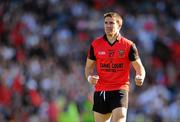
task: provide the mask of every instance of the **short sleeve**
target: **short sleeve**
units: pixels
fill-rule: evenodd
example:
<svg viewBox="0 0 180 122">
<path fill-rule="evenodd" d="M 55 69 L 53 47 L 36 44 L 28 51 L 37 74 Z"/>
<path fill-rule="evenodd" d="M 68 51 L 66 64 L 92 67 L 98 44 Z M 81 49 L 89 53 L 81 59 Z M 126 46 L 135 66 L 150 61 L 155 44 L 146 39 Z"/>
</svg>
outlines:
<svg viewBox="0 0 180 122">
<path fill-rule="evenodd" d="M 92 45 L 91 45 L 88 52 L 88 58 L 92 60 L 96 60 L 96 58 L 94 54 L 94 49 Z"/>
<path fill-rule="evenodd" d="M 130 48 L 129 55 L 129 59 L 130 61 L 134 61 L 139 58 L 138 49 L 137 49 L 135 44 L 133 43 Z"/>
</svg>

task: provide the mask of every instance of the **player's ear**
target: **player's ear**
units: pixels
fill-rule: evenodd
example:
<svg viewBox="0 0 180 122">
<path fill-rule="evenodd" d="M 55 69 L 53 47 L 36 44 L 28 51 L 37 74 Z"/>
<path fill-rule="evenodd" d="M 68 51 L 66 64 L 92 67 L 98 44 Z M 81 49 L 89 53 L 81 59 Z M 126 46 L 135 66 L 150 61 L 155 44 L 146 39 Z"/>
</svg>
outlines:
<svg viewBox="0 0 180 122">
<path fill-rule="evenodd" d="M 119 27 L 120 30 L 122 26 L 122 20 L 120 20 L 118 21 Z"/>
<path fill-rule="evenodd" d="M 123 24 L 119 21 L 117 21 L 118 26 L 119 24 L 119 29 L 121 29 L 122 25 Z"/>
<path fill-rule="evenodd" d="M 119 26 L 119 31 L 121 29 L 122 25 L 120 23 Z"/>
</svg>

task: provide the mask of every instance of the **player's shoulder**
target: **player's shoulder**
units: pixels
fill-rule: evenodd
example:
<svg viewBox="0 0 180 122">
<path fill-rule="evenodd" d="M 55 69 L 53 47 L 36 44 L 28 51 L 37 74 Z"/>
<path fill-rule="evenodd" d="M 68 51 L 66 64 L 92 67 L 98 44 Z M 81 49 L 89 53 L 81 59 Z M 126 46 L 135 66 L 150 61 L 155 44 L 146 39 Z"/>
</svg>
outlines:
<svg viewBox="0 0 180 122">
<path fill-rule="evenodd" d="M 128 39 L 125 37 L 121 36 L 121 41 L 124 43 L 128 43 L 126 44 L 132 45 L 134 42 L 133 41 Z"/>
<path fill-rule="evenodd" d="M 93 46 L 95 44 L 99 44 L 104 40 L 104 36 L 99 36 L 95 38 L 92 42 Z"/>
</svg>

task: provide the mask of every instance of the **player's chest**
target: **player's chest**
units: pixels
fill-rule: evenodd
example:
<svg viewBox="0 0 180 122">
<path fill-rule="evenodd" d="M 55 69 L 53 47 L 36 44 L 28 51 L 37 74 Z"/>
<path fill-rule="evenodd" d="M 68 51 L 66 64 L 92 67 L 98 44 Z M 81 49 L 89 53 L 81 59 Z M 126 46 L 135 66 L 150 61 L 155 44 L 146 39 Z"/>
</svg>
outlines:
<svg viewBox="0 0 180 122">
<path fill-rule="evenodd" d="M 95 49 L 95 54 L 96 58 L 100 59 L 105 58 L 121 58 L 119 59 L 123 58 L 127 58 L 128 54 L 128 49 L 125 47 L 121 45 L 112 45 L 114 46 L 106 45 L 99 45 L 98 48 Z"/>
</svg>

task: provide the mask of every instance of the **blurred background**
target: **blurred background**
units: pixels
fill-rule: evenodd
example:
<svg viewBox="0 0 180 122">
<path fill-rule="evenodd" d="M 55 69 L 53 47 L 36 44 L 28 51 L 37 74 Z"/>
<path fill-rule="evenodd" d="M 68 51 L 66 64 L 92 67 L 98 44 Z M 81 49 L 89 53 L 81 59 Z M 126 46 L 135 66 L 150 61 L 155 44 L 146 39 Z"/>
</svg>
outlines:
<svg viewBox="0 0 180 122">
<path fill-rule="evenodd" d="M 115 11 L 121 14 L 124 21 L 121 34 L 131 40 L 136 44 L 147 73 L 143 87 L 136 87 L 134 81 L 134 71 L 132 70 L 132 74 L 130 78 L 131 84 L 131 88 L 129 96 L 129 106 L 127 122 L 180 122 L 180 13 L 180 0 L 99 0 L 0 0 L 0 122 L 93 122 L 92 110 L 92 95 L 93 87 L 88 84 L 84 76 L 84 69 L 87 51 L 92 40 L 98 36 L 104 34 L 103 25 L 103 13 L 111 11 Z"/>
</svg>

